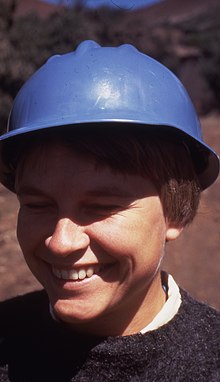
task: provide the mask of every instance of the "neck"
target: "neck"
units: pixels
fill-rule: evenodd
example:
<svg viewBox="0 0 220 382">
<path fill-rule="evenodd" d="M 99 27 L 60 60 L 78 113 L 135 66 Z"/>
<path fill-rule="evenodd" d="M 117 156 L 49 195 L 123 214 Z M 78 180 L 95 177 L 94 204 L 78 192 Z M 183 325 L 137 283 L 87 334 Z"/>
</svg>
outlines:
<svg viewBox="0 0 220 382">
<path fill-rule="evenodd" d="M 67 324 L 73 331 L 89 335 L 93 335 L 102 337 L 113 336 L 126 336 L 138 333 L 153 320 L 162 308 L 166 301 L 166 294 L 162 286 L 160 273 L 158 273 L 152 282 L 144 292 L 141 298 L 133 299 L 133 306 L 130 302 L 126 304 L 126 301 L 120 312 L 115 310 L 107 315 L 104 314 L 91 321 L 72 325 L 71 324 Z"/>
</svg>

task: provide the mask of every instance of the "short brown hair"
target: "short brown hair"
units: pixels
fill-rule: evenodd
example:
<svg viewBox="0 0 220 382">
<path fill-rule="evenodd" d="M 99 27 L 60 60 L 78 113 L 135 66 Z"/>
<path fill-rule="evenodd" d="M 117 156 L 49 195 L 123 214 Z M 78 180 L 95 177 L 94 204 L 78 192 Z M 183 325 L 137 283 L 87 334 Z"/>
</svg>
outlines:
<svg viewBox="0 0 220 382">
<path fill-rule="evenodd" d="M 95 159 L 97 166 L 109 165 L 114 171 L 134 174 L 138 174 L 144 177 L 149 177 L 153 182 L 159 193 L 166 219 L 177 227 L 183 227 L 191 222 L 196 214 L 200 198 L 201 190 L 191 156 L 191 153 L 186 143 L 179 134 L 165 134 L 159 127 L 146 129 L 135 126 L 111 124 L 111 128 L 105 128 L 102 124 L 96 125 L 90 124 L 75 128 L 55 128 L 39 131 L 35 134 L 34 139 L 28 133 L 25 140 L 23 136 L 19 149 L 12 161 L 12 148 L 8 154 L 11 159 L 11 170 L 9 176 L 11 176 L 11 184 L 14 184 L 16 166 L 21 156 L 24 157 L 29 150 L 32 150 L 33 146 L 44 146 L 53 143 L 58 142 L 72 148 L 82 155 Z"/>
</svg>

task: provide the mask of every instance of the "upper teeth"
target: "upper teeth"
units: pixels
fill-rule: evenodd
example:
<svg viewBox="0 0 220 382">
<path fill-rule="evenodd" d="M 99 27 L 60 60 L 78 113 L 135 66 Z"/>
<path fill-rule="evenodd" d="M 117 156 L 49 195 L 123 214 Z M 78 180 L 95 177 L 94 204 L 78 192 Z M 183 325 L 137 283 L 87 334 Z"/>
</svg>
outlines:
<svg viewBox="0 0 220 382">
<path fill-rule="evenodd" d="M 80 268 L 77 270 L 78 269 L 65 270 L 59 269 L 54 267 L 52 268 L 53 274 L 57 277 L 61 279 L 68 280 L 82 280 L 86 278 L 90 278 L 93 274 L 97 272 L 97 266 L 90 266 L 87 268 Z"/>
</svg>

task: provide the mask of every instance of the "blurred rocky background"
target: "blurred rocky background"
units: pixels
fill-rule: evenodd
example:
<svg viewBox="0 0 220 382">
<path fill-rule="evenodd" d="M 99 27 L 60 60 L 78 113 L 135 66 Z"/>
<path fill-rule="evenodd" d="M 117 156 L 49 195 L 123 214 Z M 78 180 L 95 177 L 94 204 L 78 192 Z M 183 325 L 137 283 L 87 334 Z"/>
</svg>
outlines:
<svg viewBox="0 0 220 382">
<path fill-rule="evenodd" d="M 220 149 L 220 11 L 220 0 L 163 0 L 153 5 L 139 9 L 116 7 L 105 7 L 90 9 L 86 7 L 86 1 L 75 0 L 74 6 L 65 7 L 62 0 L 55 5 L 38 0 L 0 0 L 0 133 L 5 132 L 8 114 L 14 97 L 24 82 L 52 54 L 63 53 L 73 50 L 82 40 L 93 39 L 104 45 L 114 46 L 124 43 L 132 43 L 139 49 L 162 62 L 178 75 L 187 89 L 200 116 L 206 141 L 219 153 Z M 215 185 L 204 193 L 198 216 L 193 224 L 177 242 L 168 245 L 167 256 L 164 267 L 173 273 L 178 282 L 196 297 L 203 300 L 220 309 L 220 263 L 219 259 L 220 235 L 220 225 L 219 180 Z M 0 187 L 0 246 L 1 250 L 0 263 L 0 300 L 40 287 L 27 269 L 17 244 L 15 234 L 17 202 L 13 194 Z"/>
</svg>

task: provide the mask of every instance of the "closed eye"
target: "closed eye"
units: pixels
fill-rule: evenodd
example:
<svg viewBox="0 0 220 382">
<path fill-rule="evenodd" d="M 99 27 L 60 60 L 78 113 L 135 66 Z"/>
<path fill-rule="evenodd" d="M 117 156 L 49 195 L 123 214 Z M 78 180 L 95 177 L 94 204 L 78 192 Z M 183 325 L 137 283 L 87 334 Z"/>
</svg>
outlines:
<svg viewBox="0 0 220 382">
<path fill-rule="evenodd" d="M 93 204 L 87 207 L 86 206 L 86 211 L 88 212 L 100 214 L 106 215 L 110 215 L 115 213 L 122 209 L 122 207 L 118 205 L 105 205 L 97 204 Z"/>
<path fill-rule="evenodd" d="M 24 198 L 19 198 L 20 206 L 22 208 L 24 208 L 31 211 L 44 211 L 55 207 L 54 206 L 50 201 L 44 200 L 35 200 L 31 198 L 29 199 Z"/>
</svg>

